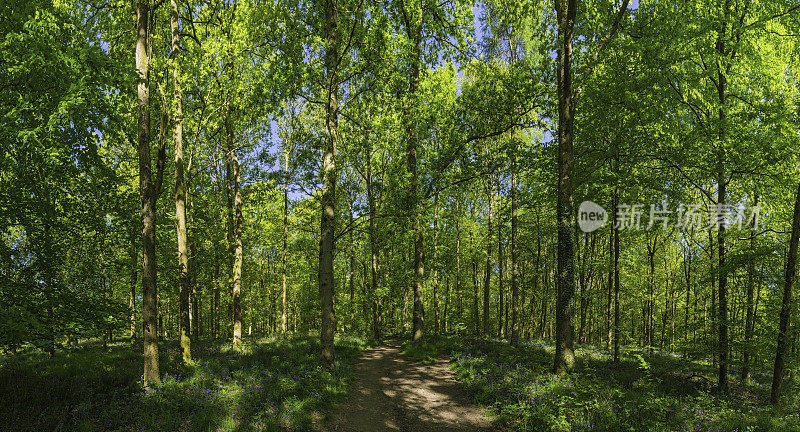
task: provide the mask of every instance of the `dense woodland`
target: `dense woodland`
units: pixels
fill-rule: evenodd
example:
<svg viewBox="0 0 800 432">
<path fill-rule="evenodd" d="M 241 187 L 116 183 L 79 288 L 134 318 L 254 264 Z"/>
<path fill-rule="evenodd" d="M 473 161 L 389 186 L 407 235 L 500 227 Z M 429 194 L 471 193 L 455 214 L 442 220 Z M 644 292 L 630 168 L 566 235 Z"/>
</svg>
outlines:
<svg viewBox="0 0 800 432">
<path fill-rule="evenodd" d="M 168 375 L 224 352 L 249 352 L 258 338 L 316 366 L 320 374 L 342 374 L 363 344 L 392 335 L 405 338 L 412 357 L 434 347 L 452 352 L 455 369 L 472 371 L 499 353 L 521 356 L 505 366 L 535 364 L 550 383 L 630 369 L 647 377 L 654 393 L 671 377 L 711 398 L 704 410 L 733 398 L 742 430 L 799 430 L 800 330 L 794 290 L 800 219 L 800 4 L 793 0 L 588 0 L 252 0 L 6 1 L 0 5 L 0 236 L 0 346 L 5 376 L 61 358 L 134 363 L 141 401 L 176 380 Z M 559 420 L 544 426 L 520 397 L 489 389 L 496 384 L 465 372 L 461 378 L 497 413 L 530 419 L 514 427 L 530 430 L 588 430 L 562 410 L 592 411 L 583 404 L 558 405 Z M 703 427 L 668 410 L 652 424 L 616 413 L 606 430 L 725 430 L 731 416 L 708 414 Z M 579 203 L 594 201 L 608 211 L 606 224 L 592 232 L 583 231 Z M 772 418 L 772 426 L 749 424 L 752 418 Z"/>
</svg>

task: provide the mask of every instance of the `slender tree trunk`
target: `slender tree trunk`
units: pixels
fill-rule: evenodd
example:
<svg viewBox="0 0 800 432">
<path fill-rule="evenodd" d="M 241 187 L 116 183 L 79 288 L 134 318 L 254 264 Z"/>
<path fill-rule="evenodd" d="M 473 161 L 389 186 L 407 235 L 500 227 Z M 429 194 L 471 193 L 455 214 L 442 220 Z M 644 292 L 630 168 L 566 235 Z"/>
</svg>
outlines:
<svg viewBox="0 0 800 432">
<path fill-rule="evenodd" d="M 355 283 L 354 279 L 355 275 L 355 258 L 354 251 L 353 228 L 353 199 L 350 195 L 349 204 L 349 234 L 348 257 L 349 264 L 348 269 L 349 296 L 350 318 L 350 329 L 352 332 L 355 327 Z"/>
<path fill-rule="evenodd" d="M 199 340 L 202 336 L 203 329 L 202 308 L 202 291 L 198 292 L 197 284 L 194 278 L 195 274 L 190 271 L 188 284 L 189 284 L 191 292 L 190 304 L 191 304 L 191 333 L 193 340 Z M 191 237 L 187 238 L 187 247 L 189 259 L 188 264 L 188 269 L 192 269 L 194 265 Z M 191 201 L 187 200 L 187 211 L 191 213 Z M 187 190 L 191 190 L 188 186 Z"/>
<path fill-rule="evenodd" d="M 182 92 L 180 80 L 181 73 L 179 60 L 180 40 L 179 8 L 177 0 L 171 0 L 171 11 L 170 15 L 172 39 L 172 53 L 174 88 L 174 136 L 175 158 L 175 194 L 177 245 L 177 256 L 179 291 L 180 325 L 180 343 L 182 350 L 182 359 L 185 365 L 192 362 L 191 353 L 190 309 L 189 300 L 190 294 L 188 264 L 187 232 L 186 223 L 186 196 L 184 182 L 184 166 L 182 132 Z"/>
<path fill-rule="evenodd" d="M 614 261 L 613 265 L 614 281 L 614 362 L 620 362 L 620 291 L 619 268 L 619 254 L 620 250 L 619 243 L 619 229 L 613 227 L 614 243 Z M 612 220 L 616 221 L 618 216 L 619 185 L 616 185 L 614 191 L 613 216 Z M 618 172 L 619 164 L 619 160 L 617 157 L 615 171 Z"/>
<path fill-rule="evenodd" d="M 474 335 L 479 335 L 481 327 L 480 324 L 480 301 L 477 271 L 478 264 L 474 255 L 471 260 L 472 268 L 473 303 L 473 311 Z M 474 233 L 470 230 L 470 249 L 474 254 L 475 249 L 474 244 Z M 474 207 L 473 205 L 473 212 L 472 219 L 475 220 Z"/>
<path fill-rule="evenodd" d="M 371 283 L 372 309 L 373 313 L 372 332 L 373 338 L 377 340 L 381 338 L 381 317 L 379 296 L 378 289 L 379 280 L 378 273 L 378 254 L 375 235 L 375 218 L 376 206 L 373 188 L 371 163 L 372 159 L 372 144 L 368 134 L 367 139 L 368 145 L 366 149 L 367 179 L 367 190 L 369 210 L 369 230 L 370 252 L 370 265 Z"/>
<path fill-rule="evenodd" d="M 717 305 L 716 301 L 717 297 L 716 282 L 717 281 L 713 266 L 715 254 L 714 243 L 712 232 L 709 229 L 708 233 L 709 247 L 710 251 L 709 264 L 711 268 L 711 322 L 710 326 L 712 335 L 717 322 L 716 317 Z M 717 364 L 717 351 L 712 352 L 712 363 L 716 368 Z M 711 339 L 717 342 L 719 340 Z M 719 349 L 718 343 L 716 348 Z M 712 338 L 708 334 L 707 337 Z"/>
<path fill-rule="evenodd" d="M 131 246 L 130 256 L 131 260 L 131 279 L 129 300 L 130 314 L 130 343 L 132 344 L 136 341 L 137 330 L 135 310 L 136 304 L 136 288 L 138 276 L 137 268 L 138 266 L 138 251 L 135 239 Z"/>
<path fill-rule="evenodd" d="M 719 369 L 718 383 L 721 391 L 728 392 L 728 353 L 729 349 L 728 338 L 728 320 L 727 275 L 726 258 L 727 258 L 725 234 L 726 230 L 726 222 L 718 219 L 718 242 L 719 254 L 718 258 L 719 296 Z M 718 179 L 717 202 L 719 206 L 725 205 L 727 201 L 726 193 L 725 156 L 726 125 L 727 76 L 720 66 L 722 62 L 718 62 L 718 77 L 717 86 L 719 102 L 718 159 Z M 725 0 L 724 5 L 724 18 L 717 36 L 716 49 L 722 57 L 727 58 L 728 53 L 725 45 L 730 4 L 730 0 Z"/>
<path fill-rule="evenodd" d="M 791 315 L 793 310 L 793 289 L 796 279 L 796 266 L 798 250 L 798 243 L 800 239 L 800 184 L 798 184 L 793 215 L 792 231 L 790 239 L 789 248 L 785 270 L 785 279 L 779 323 L 779 330 L 777 340 L 777 347 L 774 365 L 770 400 L 772 405 L 781 405 L 781 393 L 785 364 Z"/>
<path fill-rule="evenodd" d="M 686 292 L 684 324 L 684 331 L 687 338 L 687 346 L 688 344 L 688 338 L 690 327 L 690 311 L 691 281 L 691 253 L 688 248 L 688 243 L 686 250 L 684 253 L 684 258 L 683 262 L 684 266 L 684 271 L 686 282 Z M 688 358 L 688 349 L 684 349 L 684 356 Z"/>
<path fill-rule="evenodd" d="M 676 315 L 677 305 L 678 299 L 676 291 L 676 287 L 677 281 L 673 281 L 670 287 L 670 347 L 669 345 L 670 352 L 674 352 L 675 333 L 676 321 Z M 667 262 L 665 257 L 665 272 L 667 272 Z"/>
<path fill-rule="evenodd" d="M 219 245 L 215 243 L 214 267 L 213 280 L 213 294 L 212 315 L 213 337 L 215 340 L 219 338 L 220 326 L 219 316 L 220 310 L 220 285 L 219 280 L 220 266 L 217 251 Z"/>
<path fill-rule="evenodd" d="M 751 257 L 748 263 L 748 270 L 746 316 L 744 334 L 744 343 L 742 357 L 743 365 L 741 373 L 741 380 L 746 386 L 751 384 L 750 356 L 754 327 L 754 298 L 755 258 Z M 750 252 L 755 251 L 755 226 L 751 232 L 750 243 Z M 754 207 L 757 207 L 759 198 L 756 192 L 754 199 Z"/>
<path fill-rule="evenodd" d="M 445 273 L 445 281 L 444 290 L 445 288 L 444 297 L 444 305 L 442 321 L 442 326 L 444 333 L 448 333 L 450 329 L 448 325 L 449 321 L 450 301 L 450 281 L 449 274 Z"/>
<path fill-rule="evenodd" d="M 235 214 L 232 265 L 231 271 L 232 277 L 232 302 L 233 334 L 232 343 L 235 350 L 241 347 L 242 328 L 241 305 L 241 283 L 243 256 L 242 234 L 243 224 L 240 168 L 237 153 L 234 147 L 234 133 L 229 110 L 226 116 L 226 124 L 229 158 L 232 170 L 234 210 Z"/>
<path fill-rule="evenodd" d="M 510 343 L 516 346 L 519 342 L 519 316 L 520 314 L 518 281 L 519 275 L 518 224 L 517 180 L 517 174 L 516 151 L 512 150 L 511 159 L 512 157 L 511 188 L 511 239 L 510 244 L 511 266 L 511 330 Z"/>
<path fill-rule="evenodd" d="M 530 305 L 531 323 L 531 335 L 533 336 L 536 331 L 535 305 L 536 295 L 539 295 L 542 300 L 545 301 L 547 297 L 545 292 L 546 288 L 546 277 L 543 281 L 542 285 L 544 289 L 540 293 L 540 286 L 539 281 L 541 268 L 542 252 L 542 242 L 540 216 L 540 214 L 537 210 L 536 214 L 537 244 L 536 256 L 534 264 L 533 279 L 533 291 L 531 295 Z M 543 331 L 544 326 L 542 318 L 539 321 L 539 330 L 540 338 Z M 540 309 L 544 309 L 546 307 L 543 303 Z"/>
<path fill-rule="evenodd" d="M 416 123 L 415 114 L 417 103 L 417 90 L 419 83 L 419 76 L 421 57 L 422 27 L 421 22 L 417 22 L 415 26 L 407 26 L 407 36 L 414 42 L 414 55 L 409 78 L 409 88 L 404 108 L 406 120 L 407 160 L 408 170 L 411 176 L 409 188 L 409 210 L 413 218 L 414 246 L 414 254 L 413 263 L 414 267 L 413 286 L 414 301 L 413 306 L 413 327 L 412 341 L 417 344 L 421 344 L 424 334 L 424 308 L 422 298 L 424 271 L 424 251 L 422 218 L 418 193 L 418 138 L 416 130 Z"/>
<path fill-rule="evenodd" d="M 577 8 L 576 0 L 556 0 L 556 7 L 558 30 L 557 71 L 558 115 L 558 179 L 556 211 L 557 215 L 558 247 L 557 274 L 556 339 L 553 371 L 558 374 L 571 372 L 574 366 L 572 311 L 572 301 L 575 291 L 574 270 L 574 245 L 573 178 L 574 163 L 573 150 L 573 127 L 575 108 L 572 75 L 572 40 Z"/>
<path fill-rule="evenodd" d="M 725 223 L 720 223 L 718 233 L 718 244 L 719 252 L 718 259 L 719 285 L 718 289 L 719 295 L 719 314 L 718 318 L 719 328 L 719 375 L 718 380 L 720 389 L 726 393 L 728 389 L 728 352 L 729 348 L 728 339 L 728 311 L 726 258 L 727 254 L 725 243 Z M 721 171 L 720 174 L 718 193 L 718 203 L 722 205 L 726 203 L 726 185 Z"/>
<path fill-rule="evenodd" d="M 614 259 L 614 226 L 616 222 L 612 220 L 612 227 L 609 233 L 609 266 L 607 292 L 606 305 L 606 325 L 607 335 L 605 347 L 607 351 L 611 351 L 611 345 L 613 337 L 613 327 L 612 325 L 613 321 L 612 317 L 613 309 L 613 281 L 614 269 L 613 265 Z M 612 208 L 615 207 L 612 197 Z"/>
<path fill-rule="evenodd" d="M 44 294 L 47 312 L 46 328 L 47 336 L 47 351 L 48 357 L 52 358 L 55 354 L 56 340 L 56 325 L 54 309 L 55 299 L 53 299 L 56 288 L 54 282 L 54 271 L 53 266 L 50 262 L 53 256 L 52 239 L 51 229 L 52 211 L 55 207 L 48 191 L 48 196 L 47 200 L 49 209 L 45 210 L 44 224 L 43 228 L 44 234 L 44 261 L 42 264 L 45 282 Z"/>
<path fill-rule="evenodd" d="M 440 329 L 439 302 L 438 299 L 439 277 L 438 246 L 438 214 L 439 210 L 438 205 L 438 191 L 434 197 L 434 215 L 433 228 L 434 232 L 433 253 L 433 298 L 434 320 L 434 333 L 439 335 Z"/>
<path fill-rule="evenodd" d="M 498 310 L 499 320 L 498 337 L 503 338 L 506 336 L 507 312 L 504 308 L 505 293 L 504 288 L 504 269 L 505 263 L 503 254 L 502 235 L 502 218 L 498 210 L 497 232 L 498 244 L 498 295 L 499 301 Z"/>
<path fill-rule="evenodd" d="M 461 284 L 461 262 L 460 219 L 461 212 L 460 211 L 460 206 L 461 206 L 459 197 L 457 195 L 456 200 L 456 209 L 455 213 L 456 225 L 456 265 L 455 284 L 454 288 L 457 292 L 459 304 L 458 302 L 459 323 L 463 321 L 463 296 Z"/>
<path fill-rule="evenodd" d="M 588 289 L 587 284 L 591 277 L 588 273 L 587 263 L 589 252 L 588 248 L 589 236 L 585 233 L 583 234 L 584 242 L 581 254 L 580 288 L 580 321 L 578 335 L 578 339 L 579 343 L 584 343 L 584 336 L 586 320 L 587 306 L 587 291 Z M 594 246 L 594 237 L 592 237 L 592 250 Z"/>
<path fill-rule="evenodd" d="M 653 240 L 652 246 L 648 241 L 647 247 L 649 267 L 649 299 L 646 306 L 645 329 L 644 335 L 650 354 L 653 355 L 653 344 L 655 321 L 655 256 L 657 249 L 657 242 L 658 240 L 657 235 Z"/>
<path fill-rule="evenodd" d="M 289 162 L 290 150 L 286 148 L 284 156 L 284 169 L 283 212 L 283 231 L 282 238 L 283 242 L 282 253 L 282 284 L 280 296 L 281 296 L 281 310 L 280 329 L 281 337 L 286 337 L 287 305 L 287 260 L 288 238 L 288 204 Z"/>
<path fill-rule="evenodd" d="M 141 210 L 143 224 L 142 233 L 142 249 L 143 259 L 142 284 L 143 300 L 142 309 L 144 332 L 144 368 L 143 377 L 146 387 L 160 382 L 158 348 L 157 319 L 158 315 L 155 237 L 155 214 L 156 190 L 152 181 L 150 149 L 150 118 L 149 107 L 150 103 L 149 74 L 150 57 L 149 40 L 150 35 L 149 24 L 150 2 L 138 0 L 136 10 L 136 25 L 137 29 L 136 54 L 138 105 L 138 156 L 139 162 Z"/>
<path fill-rule="evenodd" d="M 494 208 L 494 195 L 491 176 L 487 179 L 488 187 L 488 197 L 489 213 L 487 223 L 487 240 L 486 249 L 487 255 L 486 260 L 483 289 L 483 337 L 490 337 L 490 322 L 489 318 L 490 306 L 490 289 L 492 265 L 492 260 L 491 260 L 493 248 L 492 243 Z"/>
<path fill-rule="evenodd" d="M 338 136 L 338 93 L 339 85 L 337 73 L 339 50 L 338 5 L 336 0 L 326 0 L 324 9 L 325 41 L 325 54 L 324 65 L 326 72 L 325 131 L 326 135 L 323 152 L 322 175 L 323 183 L 322 187 L 318 283 L 321 309 L 321 324 L 320 335 L 322 360 L 328 366 L 332 366 L 335 360 L 334 341 L 336 322 L 334 307 L 334 254 L 335 242 L 334 233 L 336 217 L 336 171 L 335 158 Z"/>
</svg>

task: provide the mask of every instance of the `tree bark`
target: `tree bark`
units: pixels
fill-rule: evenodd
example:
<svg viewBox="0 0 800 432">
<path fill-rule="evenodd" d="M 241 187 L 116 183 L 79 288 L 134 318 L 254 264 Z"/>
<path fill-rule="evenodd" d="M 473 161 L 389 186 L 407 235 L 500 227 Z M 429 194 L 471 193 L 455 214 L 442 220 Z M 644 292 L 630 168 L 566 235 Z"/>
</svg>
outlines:
<svg viewBox="0 0 800 432">
<path fill-rule="evenodd" d="M 507 313 L 504 308 L 505 297 L 504 286 L 503 282 L 504 276 L 504 261 L 502 239 L 502 218 L 499 210 L 498 212 L 497 228 L 498 250 L 498 295 L 499 303 L 498 307 L 499 323 L 497 335 L 501 339 L 506 336 Z"/>
<path fill-rule="evenodd" d="M 747 274 L 748 274 L 747 289 L 746 313 L 742 359 L 743 364 L 741 374 L 741 380 L 746 386 L 751 384 L 750 356 L 752 348 L 752 341 L 754 329 L 754 319 L 755 311 L 754 307 L 755 261 L 755 257 L 749 258 Z M 751 254 L 755 249 L 755 226 L 751 226 L 750 248 Z M 754 197 L 754 207 L 757 207 L 759 198 L 757 192 Z"/>
<path fill-rule="evenodd" d="M 433 254 L 433 298 L 434 320 L 434 334 L 439 334 L 440 330 L 439 302 L 438 299 L 439 277 L 438 266 L 438 214 L 439 210 L 438 203 L 438 191 L 434 198 L 434 214 L 433 229 L 434 233 Z"/>
<path fill-rule="evenodd" d="M 170 20 L 171 24 L 172 46 L 171 59 L 173 63 L 174 95 L 174 125 L 175 177 L 175 196 L 178 277 L 179 287 L 180 329 L 180 343 L 182 350 L 182 359 L 185 365 L 191 363 L 191 345 L 190 312 L 189 298 L 190 294 L 188 264 L 187 230 L 186 225 L 186 196 L 184 182 L 184 167 L 182 129 L 182 95 L 179 59 L 180 45 L 179 8 L 177 0 L 171 0 Z"/>
<path fill-rule="evenodd" d="M 322 361 L 328 366 L 333 366 L 335 360 L 334 341 L 336 322 L 334 307 L 334 255 L 335 241 L 334 234 L 336 215 L 336 171 L 335 158 L 338 136 L 338 91 L 339 85 L 337 71 L 339 50 L 338 5 L 336 0 L 326 0 L 324 9 L 325 41 L 325 52 L 324 65 L 326 73 L 325 130 L 326 134 L 323 151 L 320 236 L 318 281 L 321 312 L 321 323 L 320 336 Z"/>
<path fill-rule="evenodd" d="M 288 238 L 288 203 L 289 163 L 290 149 L 286 148 L 284 156 L 284 173 L 283 208 L 283 228 L 282 239 L 283 243 L 282 252 L 282 276 L 281 299 L 281 312 L 280 327 L 281 337 L 286 337 L 287 303 L 287 260 Z"/>
<path fill-rule="evenodd" d="M 406 119 L 407 161 L 408 170 L 411 176 L 409 188 L 409 211 L 413 218 L 414 245 L 413 308 L 412 341 L 417 344 L 421 344 L 424 336 L 424 306 L 422 300 L 422 289 L 424 274 L 424 248 L 420 201 L 418 194 L 418 138 L 416 130 L 417 88 L 418 90 L 421 55 L 422 29 L 421 22 L 417 22 L 416 26 L 407 24 L 407 36 L 413 41 L 414 51 L 409 80 L 409 87 L 404 112 Z"/>
<path fill-rule="evenodd" d="M 489 210 L 487 224 L 487 239 L 486 250 L 487 254 L 485 268 L 483 290 L 483 337 L 490 337 L 490 321 L 489 317 L 490 307 L 490 289 L 492 265 L 492 254 L 493 248 L 492 243 L 494 208 L 494 195 L 491 174 L 487 181 L 489 186 L 487 191 Z"/>
<path fill-rule="evenodd" d="M 136 26 L 137 30 L 136 53 L 138 106 L 138 149 L 142 227 L 142 286 L 143 298 L 142 311 L 144 332 L 144 368 L 143 377 L 146 389 L 160 382 L 157 323 L 158 312 L 155 238 L 155 206 L 157 194 L 152 178 L 150 148 L 150 115 L 149 111 L 150 99 L 149 77 L 150 55 L 149 39 L 150 35 L 149 22 L 150 2 L 138 0 L 136 10 Z"/>
<path fill-rule="evenodd" d="M 349 205 L 349 234 L 348 257 L 349 264 L 348 269 L 349 297 L 350 319 L 349 318 L 351 331 L 355 328 L 355 283 L 354 279 L 355 273 L 355 257 L 354 253 L 353 224 L 353 198 L 350 194 Z"/>
<path fill-rule="evenodd" d="M 240 166 L 236 150 L 234 147 L 234 132 L 231 117 L 230 109 L 229 108 L 226 117 L 226 123 L 228 150 L 228 156 L 232 169 L 233 191 L 233 208 L 235 216 L 233 227 L 234 231 L 232 262 L 231 274 L 232 276 L 232 305 L 233 335 L 232 342 L 234 350 L 241 347 L 242 328 L 241 305 L 241 283 L 243 256 L 242 234 L 243 226 Z"/>
<path fill-rule="evenodd" d="M 519 316 L 520 314 L 518 281 L 519 275 L 518 221 L 517 182 L 517 175 L 516 150 L 512 148 L 512 156 L 511 189 L 510 193 L 511 197 L 511 239 L 510 244 L 511 266 L 511 330 L 510 343 L 515 346 L 519 343 Z"/>
<path fill-rule="evenodd" d="M 480 303 L 479 286 L 477 272 L 478 265 L 474 253 L 475 249 L 474 242 L 474 232 L 470 230 L 470 250 L 473 251 L 473 256 L 471 260 L 472 268 L 473 303 L 473 325 L 474 323 L 473 333 L 476 337 L 481 333 L 480 319 Z M 472 220 L 475 220 L 475 207 L 473 206 Z"/>
<path fill-rule="evenodd" d="M 614 261 L 613 265 L 614 281 L 614 354 L 613 356 L 614 362 L 620 362 L 620 291 L 619 268 L 619 254 L 620 250 L 619 243 L 619 228 L 613 227 L 614 243 Z M 613 214 L 613 221 L 617 221 L 618 213 L 619 186 L 617 184 L 614 189 Z M 617 157 L 616 168 L 618 172 L 619 165 L 619 161 Z"/>
<path fill-rule="evenodd" d="M 657 245 L 658 237 L 656 233 L 652 246 L 648 239 L 647 248 L 647 252 L 649 267 L 649 299 L 646 307 L 645 328 L 644 337 L 651 355 L 653 354 L 653 342 L 655 326 L 655 255 L 657 251 Z"/>
<path fill-rule="evenodd" d="M 457 292 L 459 303 L 458 305 L 459 321 L 463 321 L 463 294 L 461 284 L 461 247 L 460 232 L 461 234 L 460 225 L 460 206 L 461 204 L 458 196 L 456 196 L 456 209 L 455 213 L 456 225 L 456 265 L 455 284 L 454 288 Z"/>
<path fill-rule="evenodd" d="M 553 371 L 559 375 L 573 371 L 574 365 L 572 310 L 572 301 L 575 291 L 574 270 L 574 245 L 573 180 L 574 161 L 573 150 L 574 94 L 572 76 L 572 40 L 577 8 L 576 0 L 556 0 L 558 36 L 557 64 L 558 122 L 558 163 L 557 206 L 556 205 L 558 240 L 556 325 L 556 339 Z"/>
<path fill-rule="evenodd" d="M 132 344 L 136 341 L 137 329 L 135 312 L 136 302 L 136 287 L 138 280 L 138 274 L 137 270 L 138 264 L 138 251 L 135 239 L 132 242 L 130 254 L 131 262 L 131 279 L 129 299 L 130 315 L 130 343 Z"/>
<path fill-rule="evenodd" d="M 605 347 L 607 351 L 611 351 L 611 345 L 613 337 L 613 321 L 612 317 L 613 311 L 613 281 L 614 269 L 613 265 L 614 261 L 614 226 L 616 222 L 612 220 L 612 227 L 609 233 L 609 266 L 607 292 L 606 307 L 606 325 L 607 335 Z M 612 197 L 612 216 L 615 205 Z"/>
<path fill-rule="evenodd" d="M 691 273 L 692 269 L 691 264 L 691 254 L 688 248 L 688 242 L 684 255 L 683 264 L 686 283 L 686 293 L 684 317 L 684 329 L 687 340 L 687 346 L 688 344 L 688 338 L 690 327 L 690 312 L 691 290 Z M 684 350 L 684 356 L 688 358 L 688 348 Z"/>
<path fill-rule="evenodd" d="M 366 157 L 367 171 L 367 194 L 369 209 L 369 226 L 370 260 L 371 291 L 372 299 L 372 332 L 373 338 L 377 340 L 381 338 L 381 321 L 380 300 L 378 290 L 379 281 L 378 268 L 378 254 L 376 242 L 375 225 L 375 218 L 376 206 L 372 180 L 372 171 L 371 167 L 372 157 L 372 145 L 368 134 L 367 139 Z"/>
<path fill-rule="evenodd" d="M 727 271 L 726 262 L 727 256 L 725 235 L 727 222 L 719 221 L 718 242 L 719 311 L 718 323 L 719 327 L 719 365 L 718 384 L 721 391 L 728 392 L 728 381 L 728 310 L 727 287 Z M 718 141 L 717 204 L 721 206 L 726 205 L 726 188 L 727 184 L 725 170 L 726 112 L 727 90 L 727 75 L 718 61 L 718 78 L 717 85 L 719 104 L 718 114 L 719 118 Z M 725 0 L 724 5 L 724 18 L 717 36 L 716 49 L 721 56 L 728 58 L 728 53 L 725 45 L 730 5 L 730 0 Z"/>
<path fill-rule="evenodd" d="M 770 400 L 772 405 L 781 405 L 781 392 L 788 341 L 788 334 L 793 306 L 793 289 L 796 279 L 796 266 L 798 250 L 798 243 L 800 239 L 800 184 L 798 184 L 794 208 L 792 228 L 785 271 L 784 287 L 780 315 L 776 354 L 774 365 Z"/>
</svg>

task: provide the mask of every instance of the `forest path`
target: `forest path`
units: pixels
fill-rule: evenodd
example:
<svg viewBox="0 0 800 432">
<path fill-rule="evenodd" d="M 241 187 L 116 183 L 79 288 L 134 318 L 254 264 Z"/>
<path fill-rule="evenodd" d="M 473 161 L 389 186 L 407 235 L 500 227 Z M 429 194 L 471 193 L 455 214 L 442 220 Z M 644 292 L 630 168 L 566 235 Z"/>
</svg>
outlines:
<svg viewBox="0 0 800 432">
<path fill-rule="evenodd" d="M 408 432 L 501 431 L 486 417 L 485 409 L 475 405 L 467 393 L 460 388 L 449 368 L 449 362 L 441 359 L 431 364 L 418 363 L 402 355 L 399 341 L 392 340 L 381 346 L 365 350 L 356 365 L 357 379 L 345 401 L 338 405 L 324 426 L 320 426 L 318 430 L 328 432 L 372 432 L 395 431 Z"/>
</svg>

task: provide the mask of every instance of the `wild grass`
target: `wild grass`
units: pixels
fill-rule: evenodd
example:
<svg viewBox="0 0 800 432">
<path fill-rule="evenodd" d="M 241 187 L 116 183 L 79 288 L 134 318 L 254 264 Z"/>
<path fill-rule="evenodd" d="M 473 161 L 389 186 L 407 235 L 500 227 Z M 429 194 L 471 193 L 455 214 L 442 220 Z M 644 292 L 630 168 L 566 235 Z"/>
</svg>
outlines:
<svg viewBox="0 0 800 432">
<path fill-rule="evenodd" d="M 140 382 L 143 362 L 141 346 L 114 345 L 107 349 L 91 346 L 58 353 L 52 359 L 39 355 L 21 355 L 5 359 L 0 371 L 0 430 L 36 431 L 247 431 L 310 430 L 315 416 L 343 394 L 352 375 L 352 362 L 365 345 L 362 339 L 344 338 L 336 340 L 337 362 L 332 369 L 324 368 L 318 360 L 319 344 L 315 338 L 299 337 L 286 340 L 259 338 L 246 339 L 243 349 L 234 352 L 228 344 L 206 342 L 193 345 L 195 363 L 188 367 L 181 364 L 179 346 L 175 341 L 162 342 L 160 366 L 164 382 L 148 392 L 142 390 Z"/>
<path fill-rule="evenodd" d="M 784 405 L 780 410 L 767 405 L 769 390 L 764 379 L 757 382 L 747 387 L 735 381 L 728 396 L 715 391 L 714 369 L 709 365 L 688 361 L 672 355 L 651 355 L 638 351 L 628 351 L 618 364 L 602 350 L 586 347 L 577 350 L 577 365 L 574 373 L 559 377 L 550 372 L 553 348 L 539 342 L 527 342 L 516 348 L 503 341 L 493 340 L 441 338 L 431 340 L 431 344 L 450 353 L 453 369 L 457 377 L 479 402 L 489 407 L 498 420 L 520 431 L 599 431 L 618 432 L 725 431 L 732 432 L 755 431 L 800 431 L 800 402 L 795 385 L 784 386 Z"/>
<path fill-rule="evenodd" d="M 403 354 L 418 362 L 425 364 L 429 364 L 435 362 L 440 357 L 440 351 L 437 345 L 428 343 L 422 344 L 414 344 L 409 340 L 407 340 L 402 343 L 401 349 Z"/>
</svg>

